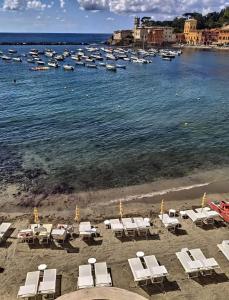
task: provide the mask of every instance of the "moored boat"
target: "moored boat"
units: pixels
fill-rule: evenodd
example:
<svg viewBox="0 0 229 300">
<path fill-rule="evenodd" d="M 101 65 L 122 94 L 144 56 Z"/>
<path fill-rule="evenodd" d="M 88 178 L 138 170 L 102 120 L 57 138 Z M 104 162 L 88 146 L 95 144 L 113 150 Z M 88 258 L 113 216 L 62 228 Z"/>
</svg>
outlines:
<svg viewBox="0 0 229 300">
<path fill-rule="evenodd" d="M 112 71 L 116 71 L 117 70 L 116 65 L 107 64 L 106 67 L 107 70 Z"/>
<path fill-rule="evenodd" d="M 229 223 L 229 202 L 227 201 L 218 201 L 214 200 L 216 201 L 209 201 L 208 204 L 212 210 L 213 210 L 217 212 L 218 212 L 221 217 L 225 222 Z"/>
<path fill-rule="evenodd" d="M 75 68 L 71 65 L 63 65 L 64 70 L 67 71 L 73 71 L 74 69 Z"/>
</svg>

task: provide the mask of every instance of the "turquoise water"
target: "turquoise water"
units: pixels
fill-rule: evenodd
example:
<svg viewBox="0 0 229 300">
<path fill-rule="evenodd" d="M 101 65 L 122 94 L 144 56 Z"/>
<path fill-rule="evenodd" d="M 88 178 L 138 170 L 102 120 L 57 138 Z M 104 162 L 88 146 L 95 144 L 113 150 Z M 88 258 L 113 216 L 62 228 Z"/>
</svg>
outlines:
<svg viewBox="0 0 229 300">
<path fill-rule="evenodd" d="M 126 62 L 127 69 L 112 73 L 101 68 L 91 69 L 76 67 L 75 72 L 65 72 L 61 69 L 39 72 L 31 72 L 26 62 L 21 64 L 0 62 L 0 139 L 1 179 L 7 181 L 23 181 L 28 180 L 42 189 L 52 186 L 73 187 L 77 190 L 86 190 L 92 188 L 103 188 L 148 182 L 158 178 L 183 176 L 195 170 L 229 164 L 229 54 L 221 52 L 184 51 L 183 55 L 170 62 L 155 57 L 152 64 L 142 65 Z M 19 52 L 24 53 L 31 47 L 17 46 Z M 63 51 L 63 46 L 52 46 L 54 50 Z M 75 50 L 76 46 L 67 47 Z M 16 85 L 12 79 L 17 79 Z"/>
</svg>

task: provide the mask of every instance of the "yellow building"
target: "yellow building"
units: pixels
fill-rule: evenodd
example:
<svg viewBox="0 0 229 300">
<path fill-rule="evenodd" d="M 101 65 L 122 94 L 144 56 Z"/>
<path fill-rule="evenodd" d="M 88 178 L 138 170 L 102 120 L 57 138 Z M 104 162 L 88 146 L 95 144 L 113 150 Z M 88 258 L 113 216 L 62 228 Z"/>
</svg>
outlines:
<svg viewBox="0 0 229 300">
<path fill-rule="evenodd" d="M 189 44 L 193 45 L 200 44 L 202 40 L 202 32 L 199 30 L 197 30 L 197 20 L 193 19 L 189 19 L 185 21 L 184 28 L 184 34 L 186 43 Z"/>
</svg>

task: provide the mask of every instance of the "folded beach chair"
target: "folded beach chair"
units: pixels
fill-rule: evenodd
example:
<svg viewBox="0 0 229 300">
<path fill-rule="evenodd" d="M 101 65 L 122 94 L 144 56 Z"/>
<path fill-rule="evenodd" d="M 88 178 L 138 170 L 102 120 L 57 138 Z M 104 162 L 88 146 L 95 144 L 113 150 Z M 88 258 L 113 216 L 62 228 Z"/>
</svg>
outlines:
<svg viewBox="0 0 229 300">
<path fill-rule="evenodd" d="M 112 286 L 112 282 L 111 277 L 107 270 L 107 266 L 106 262 L 101 262 L 103 263 L 95 263 L 95 280 L 96 286 L 104 287 L 111 286 Z"/>
<path fill-rule="evenodd" d="M 135 282 L 140 282 L 144 281 L 146 283 L 151 278 L 151 274 L 149 269 L 148 268 L 146 269 L 144 268 L 140 259 L 141 258 L 130 258 L 132 259 L 128 259 L 128 262 L 132 272 L 134 279 Z"/>
<path fill-rule="evenodd" d="M 52 295 L 54 300 L 56 289 L 56 276 L 57 270 L 55 269 L 46 269 L 48 270 L 44 270 L 43 280 L 44 281 L 40 282 L 39 289 L 39 293 L 43 295 Z"/>
<path fill-rule="evenodd" d="M 191 249 L 193 250 L 189 250 L 189 251 L 191 255 L 195 260 L 199 260 L 203 265 L 203 269 L 201 271 L 202 275 L 211 275 L 213 270 L 217 268 L 219 268 L 219 266 L 215 259 L 213 258 L 206 258 L 202 251 L 199 249 Z"/>
<path fill-rule="evenodd" d="M 224 254 L 228 261 L 229 259 L 229 240 L 224 240 L 221 244 L 217 244 L 217 246 L 222 253 Z"/>
<path fill-rule="evenodd" d="M 174 217 L 170 217 L 168 216 L 170 215 L 166 214 L 161 215 L 160 213 L 159 217 L 162 223 L 165 227 L 166 228 L 169 230 L 173 231 L 177 230 L 175 229 L 182 226 L 181 225 L 178 219 Z"/>
<path fill-rule="evenodd" d="M 199 261 L 195 261 L 191 259 L 187 252 L 183 251 L 179 252 L 177 252 L 176 255 L 177 257 L 184 269 L 189 278 L 191 278 L 198 277 L 200 269 L 201 271 L 203 267 L 203 266 L 201 262 Z"/>
<path fill-rule="evenodd" d="M 198 226 L 202 226 L 205 221 L 207 218 L 205 214 L 205 213 L 198 212 L 198 213 L 192 210 L 186 210 L 186 215 L 191 219 L 194 224 Z"/>
<path fill-rule="evenodd" d="M 151 279 L 152 283 L 162 283 L 166 275 L 167 277 L 168 273 L 165 267 L 159 265 L 157 260 L 155 256 L 153 255 L 149 256 L 144 256 L 144 260 L 147 267 L 150 270 L 151 274 Z"/>
<path fill-rule="evenodd" d="M 80 265 L 79 267 L 79 271 L 78 284 L 77 282 L 78 289 L 89 288 L 94 287 L 94 283 L 92 274 L 92 270 L 91 265 L 87 264 L 89 265 Z"/>
<path fill-rule="evenodd" d="M 26 278 L 25 284 L 24 286 L 20 286 L 17 297 L 20 298 L 27 298 L 36 296 L 38 292 L 38 286 L 40 274 L 40 271 L 37 271 L 33 272 L 28 272 Z"/>
<path fill-rule="evenodd" d="M 11 226 L 13 224 L 9 223 L 2 223 L 0 226 L 0 244 L 4 239 L 5 237 L 7 232 Z"/>
<path fill-rule="evenodd" d="M 119 219 L 111 219 L 110 221 L 110 225 L 112 230 L 115 234 L 117 237 L 121 237 L 123 236 L 124 228 L 123 224 L 121 223 Z"/>
</svg>

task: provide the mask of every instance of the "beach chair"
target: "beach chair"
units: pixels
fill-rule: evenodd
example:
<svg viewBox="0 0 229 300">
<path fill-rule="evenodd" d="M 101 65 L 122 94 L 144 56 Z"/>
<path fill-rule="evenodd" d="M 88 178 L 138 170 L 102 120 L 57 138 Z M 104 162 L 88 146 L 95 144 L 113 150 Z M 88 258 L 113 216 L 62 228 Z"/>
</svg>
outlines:
<svg viewBox="0 0 229 300">
<path fill-rule="evenodd" d="M 192 210 L 186 210 L 186 214 L 192 221 L 196 226 L 203 226 L 204 223 L 207 217 L 206 216 L 204 213 L 198 212 L 198 213 Z"/>
<path fill-rule="evenodd" d="M 188 275 L 188 278 L 193 278 L 198 277 L 199 273 L 203 266 L 201 262 L 200 261 L 196 261 L 192 260 L 186 251 L 180 251 L 182 252 L 177 252 L 176 255 L 177 257 L 184 269 L 186 274 Z"/>
<path fill-rule="evenodd" d="M 39 243 L 44 244 L 48 244 L 50 240 L 51 233 L 53 225 L 51 224 L 31 224 L 31 228 L 33 231 L 34 235 L 39 241 Z"/>
<path fill-rule="evenodd" d="M 55 269 L 46 269 L 48 270 L 44 270 L 43 278 L 42 282 L 40 282 L 39 288 L 38 290 L 41 295 L 48 295 L 49 297 L 49 299 L 51 295 L 53 299 L 55 298 L 56 288 L 56 276 L 57 270 Z"/>
<path fill-rule="evenodd" d="M 77 285 L 78 289 L 90 288 L 94 287 L 94 282 L 92 274 L 92 270 L 91 265 L 87 264 L 89 265 L 80 265 L 79 268 L 79 274 L 78 281 Z"/>
<path fill-rule="evenodd" d="M 203 265 L 203 267 L 201 271 L 201 273 L 203 276 L 212 275 L 213 270 L 217 268 L 219 268 L 219 266 L 215 259 L 213 258 L 206 258 L 202 251 L 199 249 L 191 249 L 193 250 L 189 250 L 189 251 L 191 255 L 195 260 L 199 260 Z"/>
<path fill-rule="evenodd" d="M 20 286 L 17 297 L 20 298 L 25 298 L 34 297 L 37 295 L 38 291 L 38 287 L 40 275 L 40 271 L 36 271 L 34 272 L 28 272 L 26 278 L 25 284 L 24 286 Z"/>
<path fill-rule="evenodd" d="M 136 223 L 132 222 L 132 219 L 130 218 L 122 218 L 122 220 L 121 220 L 123 224 L 124 228 L 124 229 L 126 236 L 131 237 L 135 237 L 137 231 L 137 227 L 138 228 Z"/>
<path fill-rule="evenodd" d="M 224 254 L 228 261 L 229 259 L 229 240 L 223 240 L 221 244 L 217 244 L 217 246 L 222 253 Z"/>
<path fill-rule="evenodd" d="M 149 256 L 144 256 L 144 260 L 147 268 L 150 270 L 151 274 L 151 282 L 154 283 L 163 283 L 164 279 L 168 274 L 168 273 L 165 267 L 164 266 L 160 266 L 155 256 L 153 255 Z"/>
<path fill-rule="evenodd" d="M 107 266 L 106 262 L 102 262 L 100 263 L 95 263 L 95 285 L 98 287 L 107 287 L 112 286 L 112 282 L 111 277 L 107 270 Z"/>
<path fill-rule="evenodd" d="M 140 236 L 147 236 L 149 232 L 150 224 L 150 223 L 146 221 L 141 217 L 137 217 L 133 218 L 134 222 L 137 226 L 138 234 Z"/>
<path fill-rule="evenodd" d="M 132 259 L 128 259 L 128 262 L 134 278 L 135 283 L 139 283 L 143 282 L 143 283 L 147 284 L 148 280 L 151 278 L 151 274 L 149 269 L 145 269 L 143 266 L 141 261 L 140 258 L 130 258 Z"/>
<path fill-rule="evenodd" d="M 0 243 L 3 242 L 6 236 L 7 231 L 8 231 L 12 224 L 10 223 L 2 223 L 0 226 Z"/>
<path fill-rule="evenodd" d="M 161 215 L 160 213 L 159 217 L 161 221 L 165 228 L 166 228 L 171 231 L 175 232 L 177 228 L 180 228 L 181 226 L 181 225 L 178 219 L 174 217 L 170 217 L 168 216 L 170 215 L 166 214 Z"/>
<path fill-rule="evenodd" d="M 79 235 L 84 239 L 91 239 L 93 235 L 96 231 L 96 229 L 93 230 L 90 222 L 80 222 L 79 227 Z"/>
<path fill-rule="evenodd" d="M 65 240 L 67 236 L 67 230 L 64 228 L 56 228 L 52 230 L 51 235 L 52 238 L 60 243 L 64 243 Z"/>
<path fill-rule="evenodd" d="M 199 208 L 195 209 L 197 213 L 200 213 L 205 215 L 207 217 L 204 219 L 204 223 L 210 225 L 214 225 L 215 217 L 216 219 L 219 215 L 218 212 L 212 210 L 208 207 L 203 207 L 205 208 Z"/>
<path fill-rule="evenodd" d="M 17 238 L 21 243 L 25 242 L 29 244 L 33 244 L 36 238 L 36 236 L 34 234 L 32 229 L 23 229 L 18 232 Z"/>
<path fill-rule="evenodd" d="M 121 223 L 119 219 L 111 219 L 110 222 L 111 229 L 115 234 L 116 237 L 121 238 L 123 235 L 124 231 L 124 227 L 122 223 Z"/>
</svg>

